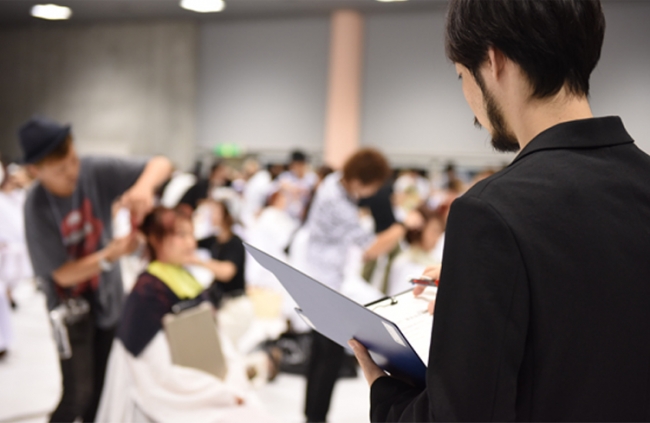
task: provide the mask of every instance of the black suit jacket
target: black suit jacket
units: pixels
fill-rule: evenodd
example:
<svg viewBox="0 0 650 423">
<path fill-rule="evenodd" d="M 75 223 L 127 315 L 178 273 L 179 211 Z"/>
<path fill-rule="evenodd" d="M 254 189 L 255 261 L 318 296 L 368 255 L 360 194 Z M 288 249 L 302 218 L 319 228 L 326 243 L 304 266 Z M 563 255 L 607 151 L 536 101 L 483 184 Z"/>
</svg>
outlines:
<svg viewBox="0 0 650 423">
<path fill-rule="evenodd" d="M 488 421 L 492 420 L 557 421 L 641 421 L 650 419 L 650 157 L 636 147 L 617 116 L 568 122 L 548 129 L 531 141 L 505 170 L 478 184 L 453 203 L 450 213 L 428 365 L 426 391 L 417 390 L 393 378 L 379 378 L 371 388 L 371 417 L 373 421 Z"/>
</svg>

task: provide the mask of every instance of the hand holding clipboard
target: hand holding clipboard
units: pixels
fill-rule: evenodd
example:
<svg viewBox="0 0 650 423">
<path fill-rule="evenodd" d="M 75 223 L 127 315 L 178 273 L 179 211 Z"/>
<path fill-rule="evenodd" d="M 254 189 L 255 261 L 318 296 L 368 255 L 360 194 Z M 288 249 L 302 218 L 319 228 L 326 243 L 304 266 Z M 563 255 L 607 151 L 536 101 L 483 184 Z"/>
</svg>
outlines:
<svg viewBox="0 0 650 423">
<path fill-rule="evenodd" d="M 375 380 L 387 375 L 373 360 L 365 346 L 356 340 L 352 339 L 348 343 L 355 355 L 358 361 L 366 379 L 371 387 Z M 440 276 L 441 266 L 437 265 L 426 268 L 422 276 L 416 279 L 410 280 L 415 286 L 413 290 L 414 297 L 418 297 L 423 294 L 426 288 L 430 286 L 438 286 L 438 281 Z M 432 314 L 435 306 L 435 299 L 430 301 L 427 308 L 429 314 Z"/>
</svg>

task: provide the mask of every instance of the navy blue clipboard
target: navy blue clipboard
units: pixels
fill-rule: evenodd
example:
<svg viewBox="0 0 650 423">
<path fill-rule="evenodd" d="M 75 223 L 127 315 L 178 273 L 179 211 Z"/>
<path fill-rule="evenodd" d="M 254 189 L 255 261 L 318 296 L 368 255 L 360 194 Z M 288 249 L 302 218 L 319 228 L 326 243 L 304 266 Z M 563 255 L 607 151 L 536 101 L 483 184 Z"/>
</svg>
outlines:
<svg viewBox="0 0 650 423">
<path fill-rule="evenodd" d="M 425 387 L 426 366 L 395 324 L 381 316 L 283 262 L 244 242 L 245 248 L 259 264 L 274 274 L 299 306 L 296 310 L 312 328 L 350 351 L 347 341 L 353 338 L 359 341 L 368 349 L 378 365 L 396 377 L 407 381 L 420 388 Z"/>
</svg>

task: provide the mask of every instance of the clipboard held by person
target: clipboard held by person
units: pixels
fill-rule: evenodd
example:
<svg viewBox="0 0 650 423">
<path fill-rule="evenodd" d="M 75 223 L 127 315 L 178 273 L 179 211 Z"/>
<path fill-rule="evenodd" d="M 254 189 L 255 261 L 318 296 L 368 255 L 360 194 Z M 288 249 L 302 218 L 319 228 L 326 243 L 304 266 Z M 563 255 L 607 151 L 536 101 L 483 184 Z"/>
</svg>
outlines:
<svg viewBox="0 0 650 423">
<path fill-rule="evenodd" d="M 390 298 L 374 303 L 367 307 L 358 303 L 264 252 L 244 242 L 245 248 L 258 263 L 274 274 L 298 305 L 297 312 L 310 327 L 350 351 L 347 341 L 354 338 L 366 347 L 379 366 L 394 376 L 408 381 L 418 387 L 423 387 L 425 383 L 426 367 L 425 362 L 428 356 L 428 346 L 431 334 L 430 330 L 434 319 L 425 311 L 429 298 L 415 298 L 410 291 L 396 296 L 398 302 L 392 305 L 384 306 L 385 301 L 391 302 Z M 396 319 L 407 316 L 414 303 L 425 312 L 418 310 L 417 319 L 409 319 L 411 328 L 396 324 Z M 411 343 L 404 332 L 405 328 L 424 335 L 419 341 L 411 336 Z M 422 359 L 424 352 L 418 352 L 412 343 L 426 344 L 426 355 Z"/>
</svg>

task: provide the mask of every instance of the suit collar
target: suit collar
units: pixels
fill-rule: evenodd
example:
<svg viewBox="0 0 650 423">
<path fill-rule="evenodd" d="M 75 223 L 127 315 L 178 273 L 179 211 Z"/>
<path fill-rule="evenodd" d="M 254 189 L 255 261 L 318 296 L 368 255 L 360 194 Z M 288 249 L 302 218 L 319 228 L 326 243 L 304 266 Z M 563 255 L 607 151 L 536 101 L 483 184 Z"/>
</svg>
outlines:
<svg viewBox="0 0 650 423">
<path fill-rule="evenodd" d="M 564 122 L 547 129 L 532 139 L 513 161 L 514 163 L 526 156 L 538 151 L 554 149 L 594 148 L 624 144 L 634 142 L 625 129 L 620 117 L 612 116 L 600 118 L 594 118 Z"/>
</svg>

